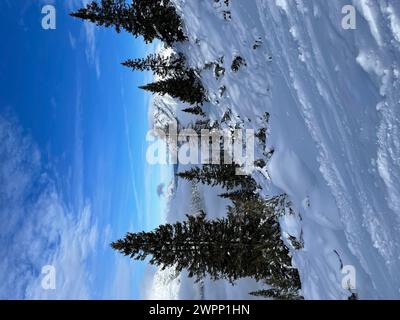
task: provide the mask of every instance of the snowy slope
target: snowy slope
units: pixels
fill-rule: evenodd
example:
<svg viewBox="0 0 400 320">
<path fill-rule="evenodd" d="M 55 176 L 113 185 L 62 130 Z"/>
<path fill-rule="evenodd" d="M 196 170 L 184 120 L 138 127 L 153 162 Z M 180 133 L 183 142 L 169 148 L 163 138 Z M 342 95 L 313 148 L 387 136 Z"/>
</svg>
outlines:
<svg viewBox="0 0 400 320">
<path fill-rule="evenodd" d="M 356 291 L 361 299 L 400 298 L 400 116 L 400 0 L 230 0 L 227 5 L 224 1 L 202 0 L 174 0 L 185 22 L 190 41 L 177 46 L 178 50 L 185 52 L 191 65 L 199 68 L 224 56 L 225 74 L 217 80 L 212 72 L 202 72 L 202 79 L 213 100 L 204 107 L 215 120 L 220 119 L 228 107 L 246 121 L 245 127 L 257 129 L 263 127 L 260 118 L 265 112 L 270 112 L 268 147 L 276 150 L 268 166 L 269 178 L 258 175 L 257 179 L 264 187 L 263 192 L 266 196 L 287 193 L 297 214 L 284 217 L 281 222 L 283 234 L 304 239 L 304 249 L 292 250 L 293 262 L 300 272 L 304 298 L 309 299 L 346 299 L 350 292 L 342 287 L 342 265 L 354 265 L 356 272 Z M 357 30 L 343 30 L 341 24 L 343 6 L 352 2 L 357 11 Z M 244 289 L 235 291 L 225 286 L 219 297 L 248 297 L 247 292 L 258 287 L 253 283 L 244 281 Z M 230 70 L 231 62 L 237 54 L 245 58 L 247 65 L 235 73 Z M 226 94 L 220 98 L 218 90 L 222 85 L 226 85 Z M 216 202 L 205 193 L 206 203 Z M 224 11 L 230 11 L 231 18 L 224 19 Z M 262 45 L 254 49 L 256 41 Z M 221 286 L 217 284 L 205 283 L 209 286 Z M 216 214 L 220 215 L 223 209 L 219 208 Z"/>
</svg>

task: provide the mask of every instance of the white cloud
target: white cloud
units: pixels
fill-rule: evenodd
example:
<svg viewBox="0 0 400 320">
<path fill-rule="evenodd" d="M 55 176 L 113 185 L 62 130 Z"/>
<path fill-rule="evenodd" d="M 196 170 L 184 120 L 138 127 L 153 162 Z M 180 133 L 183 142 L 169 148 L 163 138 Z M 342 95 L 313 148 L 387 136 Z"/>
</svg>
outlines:
<svg viewBox="0 0 400 320">
<path fill-rule="evenodd" d="M 93 22 L 84 21 L 84 27 L 86 38 L 86 48 L 85 52 L 87 61 L 90 65 L 94 66 L 96 73 L 97 79 L 99 79 L 101 74 L 99 57 L 99 53 L 97 52 L 96 37 L 96 26 Z M 83 1 L 83 5 L 85 5 L 85 1 Z"/>
<path fill-rule="evenodd" d="M 71 33 L 70 31 L 68 34 L 69 37 L 69 41 L 72 48 L 75 49 L 76 47 L 76 39 Z"/>
<path fill-rule="evenodd" d="M 26 291 L 26 297 L 34 299 L 89 299 L 91 296 L 90 292 L 91 276 L 89 271 L 86 267 L 86 263 L 95 250 L 98 237 L 98 231 L 96 225 L 92 225 L 92 218 L 89 204 L 85 207 L 78 217 L 66 213 L 60 204 L 56 194 L 51 197 L 45 197 L 43 206 L 39 203 L 38 212 L 51 212 L 52 217 L 50 221 L 39 221 L 46 226 L 41 230 L 44 237 L 48 237 L 50 231 L 55 236 L 59 237 L 59 242 L 54 250 L 47 248 L 37 247 L 41 250 L 50 250 L 48 261 L 44 261 L 44 263 L 54 266 L 57 273 L 56 290 L 43 290 L 40 283 L 42 276 L 28 284 Z"/>
<path fill-rule="evenodd" d="M 15 121 L 0 116 L 0 164 L 0 213 L 2 218 L 0 222 L 1 233 L 0 238 L 2 245 L 0 249 L 0 298 L 28 298 L 32 299 L 45 298 L 69 298 L 84 299 L 90 297 L 91 276 L 87 269 L 87 264 L 95 249 L 98 236 L 98 228 L 92 216 L 90 203 L 86 203 L 80 208 L 74 210 L 72 205 L 64 203 L 63 196 L 57 189 L 54 182 L 42 168 L 39 150 L 30 137 L 24 134 Z M 50 264 L 56 268 L 56 290 L 44 290 L 41 286 L 42 275 L 41 268 Z"/>
<path fill-rule="evenodd" d="M 92 23 L 84 20 L 83 25 L 85 33 L 87 46 L 85 51 L 88 62 L 92 64 L 95 63 L 96 55 L 96 36 L 95 31 L 96 33 L 96 28 L 95 24 Z"/>
</svg>

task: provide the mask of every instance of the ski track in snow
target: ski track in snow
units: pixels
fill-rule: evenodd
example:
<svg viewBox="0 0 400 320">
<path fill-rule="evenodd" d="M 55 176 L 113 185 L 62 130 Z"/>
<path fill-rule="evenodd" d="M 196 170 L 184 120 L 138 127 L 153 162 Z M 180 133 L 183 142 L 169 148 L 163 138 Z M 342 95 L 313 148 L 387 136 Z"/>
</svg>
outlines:
<svg viewBox="0 0 400 320">
<path fill-rule="evenodd" d="M 305 246 L 303 250 L 292 250 L 294 264 L 300 271 L 303 294 L 306 299 L 346 299 L 350 292 L 342 287 L 341 264 L 354 266 L 356 270 L 356 291 L 361 299 L 400 298 L 400 111 L 400 0 L 352 0 L 357 12 L 357 30 L 345 30 L 341 28 L 342 7 L 352 1 L 338 0 L 230 0 L 229 4 L 207 0 L 174 0 L 183 18 L 190 42 L 177 45 L 178 50 L 184 51 L 190 64 L 199 68 L 224 56 L 225 75 L 216 80 L 211 71 L 202 73 L 202 80 L 215 102 L 204 106 L 214 119 L 220 119 L 228 107 L 243 118 L 248 118 L 247 127 L 259 129 L 259 118 L 266 112 L 270 113 L 268 144 L 275 152 L 267 167 L 272 180 L 256 178 L 264 184 L 264 195 L 288 193 L 297 214 L 281 218 L 283 235 L 302 236 Z M 230 65 L 236 54 L 245 58 L 247 65 L 235 73 L 231 72 Z M 209 297 L 248 298 L 247 292 L 230 295 L 228 286 L 219 297 L 209 293 Z M 206 204 L 215 201 L 215 192 L 205 191 Z M 219 87 L 226 85 L 226 94 L 216 102 Z M 224 20 L 223 11 L 231 11 L 231 21 Z M 214 215 L 222 215 L 224 206 L 219 204 Z M 253 45 L 258 38 L 263 43 L 254 50 Z"/>
</svg>

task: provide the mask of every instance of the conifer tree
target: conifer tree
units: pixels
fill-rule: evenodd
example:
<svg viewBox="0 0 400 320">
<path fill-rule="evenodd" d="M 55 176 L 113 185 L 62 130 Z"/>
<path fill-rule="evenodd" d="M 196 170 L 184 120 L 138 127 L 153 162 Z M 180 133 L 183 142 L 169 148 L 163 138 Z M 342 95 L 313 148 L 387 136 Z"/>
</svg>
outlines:
<svg viewBox="0 0 400 320">
<path fill-rule="evenodd" d="M 100 3 L 94 1 L 88 4 L 87 4 L 86 8 L 82 8 L 77 11 L 70 14 L 71 16 L 90 21 L 98 26 L 103 26 L 108 27 L 113 26 L 118 33 L 123 29 L 133 34 L 137 35 L 136 30 L 137 26 L 134 24 L 134 20 L 132 19 L 133 13 L 131 8 L 126 4 L 124 0 L 101 0 Z"/>
<path fill-rule="evenodd" d="M 129 5 L 123 0 L 101 0 L 101 2 L 92 1 L 84 8 L 82 8 L 75 12 L 71 13 L 72 16 L 93 22 L 95 25 L 108 27 L 113 26 L 118 33 L 123 29 L 137 37 L 141 35 L 146 42 L 150 42 L 157 38 L 165 42 L 169 45 L 177 41 L 182 41 L 186 40 L 182 27 L 182 22 L 170 0 L 146 0 L 134 1 Z"/>
<path fill-rule="evenodd" d="M 236 191 L 224 193 L 219 195 L 221 198 L 228 199 L 235 202 L 236 201 L 247 201 L 258 198 L 258 195 L 252 190 L 238 190 Z"/>
<path fill-rule="evenodd" d="M 235 170 L 240 167 L 236 164 L 212 164 L 208 165 L 204 165 L 201 167 L 195 167 L 185 172 L 177 173 L 177 176 L 190 181 L 201 182 L 201 183 L 213 186 L 219 185 L 229 190 L 239 187 L 247 191 L 254 191 L 257 187 L 257 185 L 253 178 L 247 175 L 237 175 Z"/>
<path fill-rule="evenodd" d="M 198 280 L 202 279 L 207 273 L 213 279 L 227 279 L 232 282 L 239 278 L 246 277 L 253 277 L 258 280 L 263 279 L 269 280 L 275 278 L 282 282 L 290 280 L 294 271 L 290 266 L 290 258 L 287 251 L 280 249 L 281 245 L 275 235 L 277 234 L 275 218 L 268 212 L 256 208 L 246 213 L 240 210 L 228 212 L 228 216 L 224 219 L 208 220 L 203 212 L 197 216 L 188 216 L 186 221 L 163 225 L 151 232 L 128 233 L 125 238 L 112 243 L 112 247 L 125 255 L 137 260 L 143 260 L 150 256 L 150 264 L 164 268 L 174 266 L 179 272 L 186 268 L 190 277 L 194 277 Z"/>
<path fill-rule="evenodd" d="M 193 70 L 187 70 L 184 76 L 174 76 L 170 78 L 162 80 L 139 87 L 139 88 L 155 93 L 162 95 L 169 94 L 171 97 L 180 99 L 181 101 L 186 102 L 192 104 L 202 104 L 206 100 L 205 91 L 199 79 Z"/>
<path fill-rule="evenodd" d="M 143 35 L 148 35 L 149 40 L 144 39 L 151 42 L 154 38 L 158 38 L 170 45 L 174 42 L 184 41 L 187 39 L 183 31 L 182 22 L 170 0 L 141 0 L 139 1 L 133 1 L 132 6 L 135 12 L 135 18 L 139 27 L 139 33 Z"/>
<path fill-rule="evenodd" d="M 142 59 L 130 59 L 122 63 L 122 65 L 130 68 L 137 71 L 152 71 L 156 75 L 160 77 L 164 78 L 168 76 L 183 76 L 185 73 L 185 60 L 183 54 L 174 54 L 170 56 L 165 56 L 158 54 L 149 54 L 146 58 Z"/>
<path fill-rule="evenodd" d="M 301 285 L 298 270 L 292 267 L 288 249 L 282 240 L 280 228 L 277 216 L 274 208 L 266 204 L 264 200 L 259 197 L 248 199 L 241 199 L 232 203 L 234 204 L 228 207 L 228 217 L 252 217 L 256 216 L 261 217 L 260 225 L 264 226 L 265 238 L 268 239 L 265 248 L 261 256 L 251 262 L 253 264 L 259 264 L 265 269 L 262 277 L 267 284 L 273 288 L 286 291 L 287 293 L 296 292 L 300 289 Z M 257 236 L 259 229 L 249 230 L 249 237 Z"/>
</svg>

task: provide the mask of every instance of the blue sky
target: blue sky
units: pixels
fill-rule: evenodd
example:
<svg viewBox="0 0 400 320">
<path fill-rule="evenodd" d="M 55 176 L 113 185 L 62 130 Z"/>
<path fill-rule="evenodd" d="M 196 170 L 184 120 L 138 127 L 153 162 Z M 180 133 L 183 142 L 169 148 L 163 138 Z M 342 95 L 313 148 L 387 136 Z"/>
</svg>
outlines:
<svg viewBox="0 0 400 320">
<path fill-rule="evenodd" d="M 142 280 L 148 272 L 144 263 L 134 262 L 112 251 L 108 243 L 121 237 L 128 231 L 150 230 L 158 224 L 163 204 L 156 191 L 163 178 L 162 168 L 147 166 L 145 160 L 149 97 L 136 87 L 150 78 L 148 74 L 133 73 L 119 65 L 124 59 L 143 56 L 152 48 L 127 33 L 116 34 L 112 29 L 99 28 L 68 16 L 69 10 L 81 7 L 84 0 L 58 1 L 32 1 L 18 0 L 0 2 L 0 33 L 4 44 L 0 52 L 0 140 L 0 212 L 1 216 L 0 255 L 4 257 L 0 263 L 0 298 L 92 298 L 96 299 L 141 298 Z M 57 11 L 57 30 L 43 30 L 41 26 L 41 9 L 44 4 L 54 4 Z M 44 290 L 40 284 L 43 277 L 41 270 L 44 265 L 54 265 L 56 272 L 56 290 Z"/>
</svg>

